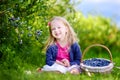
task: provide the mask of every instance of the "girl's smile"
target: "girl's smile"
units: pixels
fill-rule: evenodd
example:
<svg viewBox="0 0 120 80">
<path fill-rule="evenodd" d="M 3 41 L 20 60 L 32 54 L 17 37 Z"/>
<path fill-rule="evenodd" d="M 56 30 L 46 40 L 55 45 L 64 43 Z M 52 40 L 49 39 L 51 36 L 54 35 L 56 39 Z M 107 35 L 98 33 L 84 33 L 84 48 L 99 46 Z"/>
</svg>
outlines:
<svg viewBox="0 0 120 80">
<path fill-rule="evenodd" d="M 58 22 L 59 21 L 54 21 L 52 25 L 51 26 L 51 30 L 53 37 L 54 37 L 58 40 L 62 40 L 65 39 L 67 31 L 67 29 L 65 25 L 60 21 Z"/>
</svg>

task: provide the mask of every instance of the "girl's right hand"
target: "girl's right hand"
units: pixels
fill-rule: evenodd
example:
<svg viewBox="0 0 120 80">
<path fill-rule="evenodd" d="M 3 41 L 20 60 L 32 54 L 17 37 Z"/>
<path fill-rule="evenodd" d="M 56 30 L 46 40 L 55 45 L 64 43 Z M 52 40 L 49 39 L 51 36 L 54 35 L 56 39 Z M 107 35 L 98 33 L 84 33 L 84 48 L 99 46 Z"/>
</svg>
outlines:
<svg viewBox="0 0 120 80">
<path fill-rule="evenodd" d="M 69 67 L 70 65 L 69 61 L 67 59 L 63 59 L 62 62 L 63 63 L 65 67 Z"/>
<path fill-rule="evenodd" d="M 70 65 L 69 61 L 66 59 L 64 59 L 60 61 L 56 60 L 56 63 L 62 65 L 66 67 L 69 67 Z"/>
<path fill-rule="evenodd" d="M 64 63 L 58 60 L 56 60 L 56 63 L 64 66 Z"/>
</svg>

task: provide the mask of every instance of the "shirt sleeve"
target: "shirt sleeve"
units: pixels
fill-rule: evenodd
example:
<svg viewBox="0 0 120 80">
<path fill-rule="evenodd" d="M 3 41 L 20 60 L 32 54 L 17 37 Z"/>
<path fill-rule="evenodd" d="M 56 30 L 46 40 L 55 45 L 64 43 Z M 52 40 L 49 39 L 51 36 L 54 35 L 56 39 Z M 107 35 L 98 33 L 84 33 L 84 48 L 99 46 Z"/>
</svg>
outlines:
<svg viewBox="0 0 120 80">
<path fill-rule="evenodd" d="M 72 54 L 71 59 L 72 57 L 70 64 L 72 65 L 76 65 L 74 64 L 80 65 L 81 55 L 81 51 L 80 47 L 78 43 L 76 43 L 70 48 L 72 48 L 72 52 L 71 52 Z"/>
<path fill-rule="evenodd" d="M 50 47 L 49 47 L 46 52 L 46 64 L 50 66 L 51 66 L 55 63 L 56 59 L 55 52 L 54 48 Z"/>
</svg>

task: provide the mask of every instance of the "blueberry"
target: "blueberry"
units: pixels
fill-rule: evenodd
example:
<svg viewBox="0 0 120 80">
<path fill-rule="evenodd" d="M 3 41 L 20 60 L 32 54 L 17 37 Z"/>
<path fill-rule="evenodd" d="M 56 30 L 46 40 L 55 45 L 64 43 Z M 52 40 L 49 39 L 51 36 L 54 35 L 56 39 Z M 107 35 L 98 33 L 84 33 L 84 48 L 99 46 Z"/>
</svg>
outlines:
<svg viewBox="0 0 120 80">
<path fill-rule="evenodd" d="M 92 58 L 94 59 L 91 59 L 83 61 L 83 65 L 84 64 L 88 66 L 99 67 L 101 67 L 109 65 L 110 61 L 108 61 L 104 59 Z"/>
<path fill-rule="evenodd" d="M 36 35 L 40 36 L 42 32 L 43 31 L 37 30 L 36 33 Z"/>
</svg>

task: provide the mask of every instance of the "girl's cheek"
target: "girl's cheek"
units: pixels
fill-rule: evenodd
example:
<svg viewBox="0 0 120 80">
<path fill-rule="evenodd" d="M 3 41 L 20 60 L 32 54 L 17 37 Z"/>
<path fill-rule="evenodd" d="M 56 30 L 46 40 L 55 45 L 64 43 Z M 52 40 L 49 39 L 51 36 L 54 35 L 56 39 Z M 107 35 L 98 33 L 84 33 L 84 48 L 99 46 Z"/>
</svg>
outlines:
<svg viewBox="0 0 120 80">
<path fill-rule="evenodd" d="M 55 33 L 55 31 L 52 31 L 52 35 L 56 34 Z"/>
</svg>

